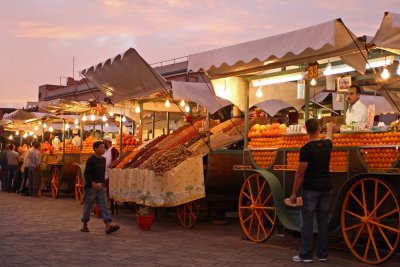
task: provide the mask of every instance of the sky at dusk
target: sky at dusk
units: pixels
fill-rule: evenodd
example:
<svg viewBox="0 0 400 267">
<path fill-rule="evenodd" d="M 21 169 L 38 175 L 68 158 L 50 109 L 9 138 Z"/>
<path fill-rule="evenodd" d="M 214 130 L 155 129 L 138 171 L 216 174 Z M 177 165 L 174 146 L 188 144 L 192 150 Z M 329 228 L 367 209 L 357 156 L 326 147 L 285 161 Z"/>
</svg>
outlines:
<svg viewBox="0 0 400 267">
<path fill-rule="evenodd" d="M 133 47 L 150 63 L 188 55 L 193 53 L 261 38 L 302 28 L 338 18 L 342 18 L 345 24 L 357 35 L 374 35 L 379 26 L 385 11 L 400 13 L 400 0 L 337 0 L 333 1 L 291 0 L 160 0 L 88 0 L 84 1 L 72 0 L 0 0 L 0 107 L 22 107 L 29 101 L 37 101 L 38 86 L 44 84 L 60 84 L 60 76 L 72 76 L 72 58 L 75 57 L 75 78 L 78 78 L 78 71 L 105 60 Z"/>
</svg>

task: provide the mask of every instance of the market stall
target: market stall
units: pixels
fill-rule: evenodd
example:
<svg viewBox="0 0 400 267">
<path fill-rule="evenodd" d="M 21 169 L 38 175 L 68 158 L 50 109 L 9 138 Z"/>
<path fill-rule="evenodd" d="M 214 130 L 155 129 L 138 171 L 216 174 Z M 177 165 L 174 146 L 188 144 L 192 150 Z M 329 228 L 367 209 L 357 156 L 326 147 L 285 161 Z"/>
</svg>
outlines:
<svg viewBox="0 0 400 267">
<path fill-rule="evenodd" d="M 398 62 L 385 58 L 398 56 L 398 42 L 390 43 L 398 39 L 399 15 L 387 13 L 375 39 L 376 44 L 368 44 L 354 36 L 340 19 L 300 30 L 241 44 L 200 53 L 189 56 L 189 69 L 194 72 L 203 71 L 211 81 L 217 95 L 227 99 L 245 111 L 246 120 L 245 129 L 245 156 L 241 167 L 246 178 L 239 195 L 238 212 L 241 225 L 244 233 L 249 240 L 260 242 L 267 240 L 275 228 L 278 218 L 285 228 L 295 231 L 300 231 L 300 218 L 298 209 L 285 206 L 283 199 L 290 196 L 298 161 L 300 147 L 308 140 L 302 125 L 288 126 L 276 123 L 271 124 L 261 123 L 251 126 L 249 122 L 250 108 L 265 101 L 278 100 L 277 105 L 291 102 L 291 107 L 301 100 L 304 104 L 304 120 L 309 119 L 312 94 L 319 91 L 319 87 L 328 87 L 328 76 L 334 75 L 347 76 L 354 82 L 360 83 L 377 84 L 393 108 L 398 111 L 394 91 L 386 88 L 391 73 L 394 80 L 399 76 L 392 73 Z M 400 134 L 398 130 L 398 120 L 384 126 L 380 124 L 373 126 L 373 112 L 369 112 L 368 124 L 341 126 L 341 133 L 335 134 L 333 140 L 334 146 L 330 168 L 333 182 L 335 199 L 331 205 L 330 230 L 340 228 L 345 241 L 354 256 L 365 263 L 374 264 L 384 262 L 394 255 L 400 239 L 400 214 L 398 193 L 400 189 L 400 185 L 397 178 L 400 172 L 399 157 Z M 296 97 L 299 87 L 304 90 L 304 97 Z"/>
</svg>

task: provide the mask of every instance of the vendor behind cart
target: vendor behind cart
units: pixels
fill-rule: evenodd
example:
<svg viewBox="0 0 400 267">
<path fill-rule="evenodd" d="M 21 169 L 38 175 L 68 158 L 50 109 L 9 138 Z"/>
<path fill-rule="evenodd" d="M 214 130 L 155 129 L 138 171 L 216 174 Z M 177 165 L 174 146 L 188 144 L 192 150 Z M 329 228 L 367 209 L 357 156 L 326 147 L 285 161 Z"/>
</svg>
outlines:
<svg viewBox="0 0 400 267">
<path fill-rule="evenodd" d="M 73 132 L 73 136 L 72 143 L 75 147 L 81 147 L 81 139 L 79 135 L 78 136 L 78 132 L 75 128 L 75 130 L 73 130 L 72 134 Z"/>
<path fill-rule="evenodd" d="M 353 86 L 349 88 L 348 93 L 347 100 L 348 98 L 349 108 L 347 109 L 346 116 L 346 125 L 351 125 L 354 123 L 367 123 L 368 111 L 367 107 L 360 101 L 360 97 L 361 89 L 359 86 Z"/>
</svg>

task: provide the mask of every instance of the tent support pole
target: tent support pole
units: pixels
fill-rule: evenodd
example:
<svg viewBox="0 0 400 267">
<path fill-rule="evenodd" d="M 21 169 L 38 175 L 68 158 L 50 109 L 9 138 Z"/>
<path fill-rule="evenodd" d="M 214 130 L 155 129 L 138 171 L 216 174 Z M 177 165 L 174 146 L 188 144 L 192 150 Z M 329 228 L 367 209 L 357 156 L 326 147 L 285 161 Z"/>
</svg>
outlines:
<svg viewBox="0 0 400 267">
<path fill-rule="evenodd" d="M 84 135 L 83 137 L 84 133 L 84 125 L 82 120 L 80 120 L 80 138 L 81 136 L 80 145 L 81 149 L 83 146 L 83 141 Z"/>
<path fill-rule="evenodd" d="M 121 156 L 123 152 L 122 136 L 123 132 L 123 128 L 122 113 L 120 116 L 120 122 L 119 137 L 119 142 L 120 148 L 119 146 L 120 154 Z"/>
<path fill-rule="evenodd" d="M 103 127 L 104 123 L 102 121 L 101 126 L 101 137 L 103 140 L 104 136 L 104 132 Z"/>
<path fill-rule="evenodd" d="M 21 147 L 22 145 L 22 135 L 20 132 L 19 137 L 20 141 L 19 139 L 20 143 L 19 141 L 20 145 Z"/>
<path fill-rule="evenodd" d="M 310 86 L 309 81 L 306 80 L 305 83 L 305 121 L 307 121 L 310 117 Z"/>
<path fill-rule="evenodd" d="M 248 145 L 248 141 L 249 123 L 249 115 L 250 111 L 249 102 L 249 81 L 246 81 L 245 92 L 245 131 L 244 142 L 244 146 L 246 149 Z"/>
<path fill-rule="evenodd" d="M 155 118 L 156 114 L 157 113 L 153 112 L 152 121 L 152 139 L 156 138 L 155 137 Z"/>
<path fill-rule="evenodd" d="M 169 135 L 170 131 L 170 116 L 169 112 L 166 112 L 167 127 L 166 129 L 167 133 L 165 134 Z"/>
<path fill-rule="evenodd" d="M 63 119 L 62 133 L 63 147 L 63 154 L 62 159 L 64 163 L 65 160 L 65 119 Z"/>
<path fill-rule="evenodd" d="M 143 104 L 141 101 L 139 104 L 140 110 L 139 119 L 140 117 L 139 125 L 140 133 L 139 133 L 140 135 L 140 139 L 143 139 Z"/>
</svg>

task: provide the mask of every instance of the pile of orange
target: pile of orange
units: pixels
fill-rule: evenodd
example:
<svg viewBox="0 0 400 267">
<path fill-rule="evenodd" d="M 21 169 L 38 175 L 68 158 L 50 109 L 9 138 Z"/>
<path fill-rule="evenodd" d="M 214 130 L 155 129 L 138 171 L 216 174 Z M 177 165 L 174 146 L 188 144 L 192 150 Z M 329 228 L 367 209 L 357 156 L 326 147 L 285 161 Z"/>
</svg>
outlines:
<svg viewBox="0 0 400 267">
<path fill-rule="evenodd" d="M 293 136 L 284 136 L 283 138 L 283 142 L 282 147 L 285 148 L 301 148 L 309 139 L 308 135 L 295 135 Z"/>
<path fill-rule="evenodd" d="M 252 138 L 248 145 L 248 148 L 278 148 L 282 147 L 283 143 L 283 137 L 281 136 L 276 136 L 278 137 L 259 138 Z"/>
<path fill-rule="evenodd" d="M 369 168 L 392 168 L 396 161 L 397 161 L 399 154 L 400 154 L 399 149 L 393 148 L 368 148 L 364 149 L 361 149 L 360 151 L 365 162 Z"/>
<path fill-rule="evenodd" d="M 347 167 L 347 152 L 345 151 L 332 151 L 331 156 L 330 167 L 331 171 L 346 171 Z M 287 169 L 297 169 L 299 160 L 299 152 L 288 152 L 287 155 Z"/>
<path fill-rule="evenodd" d="M 259 138 L 272 137 L 281 136 L 284 132 L 285 134 L 287 128 L 285 124 L 274 123 L 272 124 L 268 124 L 264 125 L 256 124 L 252 126 L 248 134 L 248 139 Z"/>
<path fill-rule="evenodd" d="M 287 156 L 286 162 L 287 168 L 290 169 L 297 169 L 299 161 L 299 152 L 288 152 L 286 158 Z"/>
<path fill-rule="evenodd" d="M 273 162 L 275 158 L 275 151 L 253 151 L 252 154 L 255 161 L 258 167 L 262 168 L 266 168 L 272 165 Z"/>
<path fill-rule="evenodd" d="M 94 153 L 93 150 L 93 145 L 95 141 L 97 141 L 98 140 L 94 137 L 90 135 L 82 142 L 82 153 L 86 153 L 89 154 Z"/>
<path fill-rule="evenodd" d="M 395 145 L 400 144 L 400 132 L 385 132 L 383 133 L 364 133 L 334 134 L 333 139 L 333 145 L 337 147 L 345 147 L 366 146 L 370 146 L 391 145 Z"/>
<path fill-rule="evenodd" d="M 73 145 L 71 141 L 66 141 L 65 146 L 65 154 L 80 154 L 80 148 Z M 60 143 L 59 148 L 59 153 L 62 153 L 63 147 L 63 143 Z"/>
</svg>

